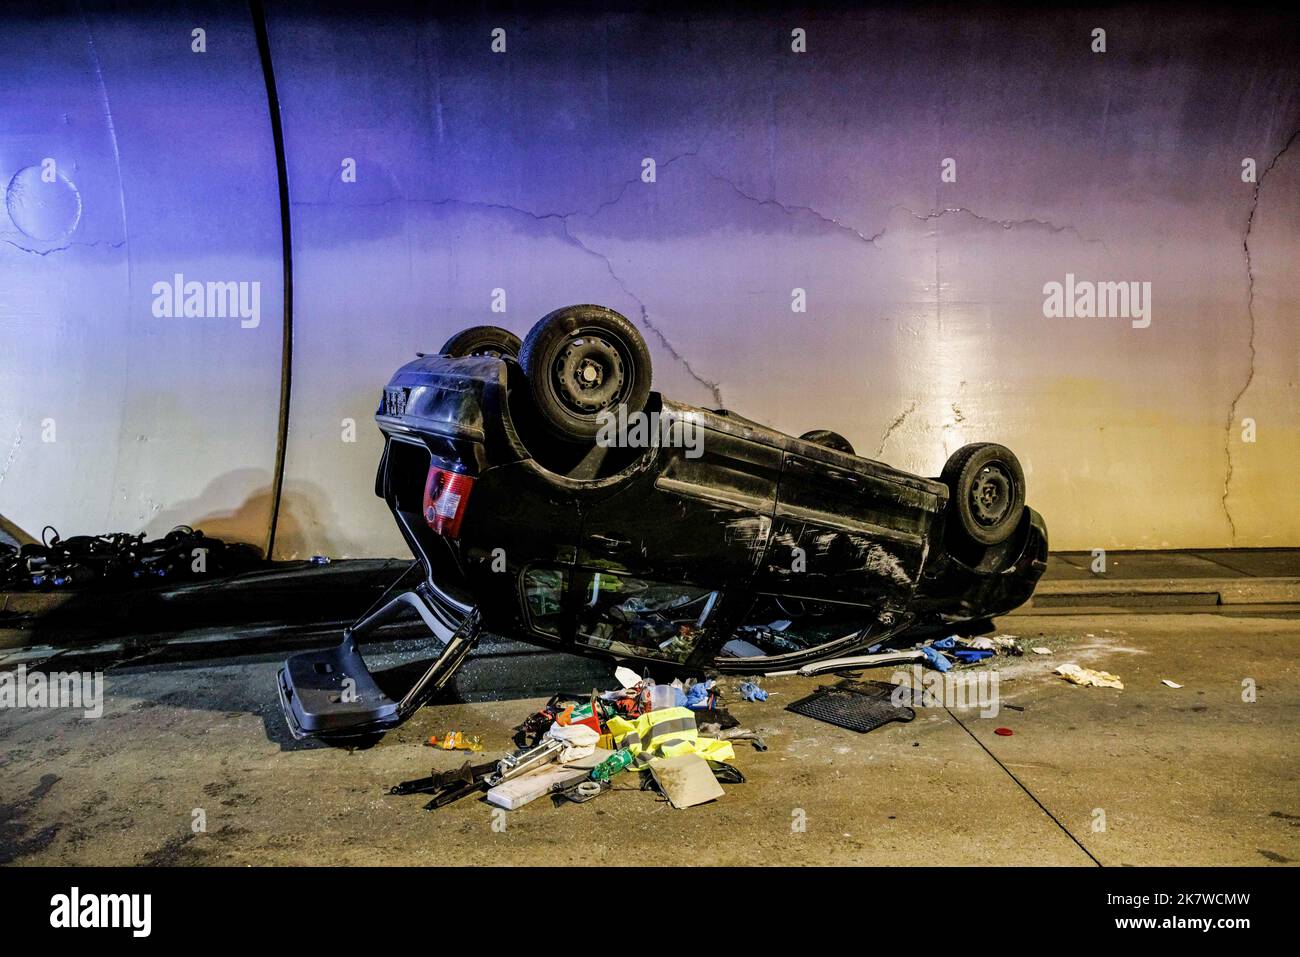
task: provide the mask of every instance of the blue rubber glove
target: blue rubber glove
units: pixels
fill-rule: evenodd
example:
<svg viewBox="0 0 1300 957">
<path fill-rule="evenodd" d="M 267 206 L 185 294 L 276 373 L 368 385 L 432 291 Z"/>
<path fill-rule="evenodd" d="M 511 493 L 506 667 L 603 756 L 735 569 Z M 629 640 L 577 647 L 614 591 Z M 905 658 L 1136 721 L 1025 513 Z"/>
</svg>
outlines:
<svg viewBox="0 0 1300 957">
<path fill-rule="evenodd" d="M 711 690 L 715 682 L 712 679 L 694 684 L 686 694 L 684 703 L 687 708 L 698 709 L 705 706 L 709 699 Z"/>
<path fill-rule="evenodd" d="M 925 646 L 919 649 L 926 657 L 927 663 L 942 673 L 950 670 L 952 666 L 948 659 L 939 651 L 934 646 Z"/>
</svg>

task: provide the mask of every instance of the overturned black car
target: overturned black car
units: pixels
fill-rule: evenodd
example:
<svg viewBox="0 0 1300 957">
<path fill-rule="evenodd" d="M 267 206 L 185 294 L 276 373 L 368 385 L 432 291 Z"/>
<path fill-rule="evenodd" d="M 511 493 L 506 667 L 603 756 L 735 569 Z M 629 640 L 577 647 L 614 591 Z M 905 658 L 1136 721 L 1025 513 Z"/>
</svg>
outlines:
<svg viewBox="0 0 1300 957">
<path fill-rule="evenodd" d="M 938 480 L 914 476 L 856 455 L 847 440 L 826 430 L 791 437 L 725 410 L 704 410 L 676 403 L 650 390 L 651 357 L 630 321 L 604 306 L 580 305 L 557 310 L 540 320 L 524 342 L 495 326 L 471 328 L 398 370 L 383 391 L 376 419 L 387 440 L 375 482 L 421 567 L 421 582 L 358 620 L 335 648 L 294 656 L 279 673 L 281 702 L 294 735 L 344 739 L 381 733 L 404 720 L 450 678 L 484 629 L 550 648 L 631 663 L 639 669 L 759 674 L 796 668 L 886 640 L 908 629 L 978 623 L 1026 602 L 1045 568 L 1048 542 L 1042 518 L 1024 505 L 1025 477 L 1015 456 L 1000 444 L 969 444 L 952 455 Z M 442 653 L 400 701 L 383 694 L 366 668 L 356 640 L 411 607 L 443 642 Z"/>
</svg>

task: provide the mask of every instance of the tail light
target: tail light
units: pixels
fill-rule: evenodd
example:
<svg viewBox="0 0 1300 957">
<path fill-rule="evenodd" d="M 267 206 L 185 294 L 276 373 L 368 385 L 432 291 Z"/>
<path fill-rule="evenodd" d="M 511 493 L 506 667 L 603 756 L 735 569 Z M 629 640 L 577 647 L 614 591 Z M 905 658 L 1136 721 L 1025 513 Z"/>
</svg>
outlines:
<svg viewBox="0 0 1300 957">
<path fill-rule="evenodd" d="M 427 524 L 435 533 L 452 538 L 458 537 L 461 524 L 474 482 L 473 478 L 461 473 L 432 466 L 429 471 L 423 496 L 423 511 Z"/>
</svg>

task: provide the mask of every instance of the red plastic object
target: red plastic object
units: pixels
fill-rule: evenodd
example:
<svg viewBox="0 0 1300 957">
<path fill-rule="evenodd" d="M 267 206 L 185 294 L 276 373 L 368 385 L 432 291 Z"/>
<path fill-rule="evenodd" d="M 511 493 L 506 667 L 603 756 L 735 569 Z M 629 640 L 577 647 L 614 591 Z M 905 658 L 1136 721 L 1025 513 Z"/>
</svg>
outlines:
<svg viewBox="0 0 1300 957">
<path fill-rule="evenodd" d="M 423 509 L 426 522 L 435 533 L 457 539 L 474 481 L 470 476 L 432 466 L 429 471 L 424 492 Z"/>
<path fill-rule="evenodd" d="M 995 734 L 1002 736 L 1010 736 L 1014 733 L 1011 729 L 1004 727 L 1000 727 L 995 729 Z"/>
</svg>

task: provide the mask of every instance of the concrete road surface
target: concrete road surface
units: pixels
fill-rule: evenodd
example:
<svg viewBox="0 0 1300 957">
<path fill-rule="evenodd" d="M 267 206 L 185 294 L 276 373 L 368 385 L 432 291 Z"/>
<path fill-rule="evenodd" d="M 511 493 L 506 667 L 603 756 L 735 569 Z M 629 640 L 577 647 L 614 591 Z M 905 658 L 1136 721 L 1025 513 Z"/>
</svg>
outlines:
<svg viewBox="0 0 1300 957">
<path fill-rule="evenodd" d="M 120 664 L 107 670 L 102 717 L 67 709 L 0 709 L 0 862 L 23 864 L 539 864 L 632 863 L 1017 865 L 1286 864 L 1300 861 L 1300 622 L 1290 617 L 1230 617 L 1208 614 L 1070 616 L 1058 613 L 1003 618 L 998 631 L 1050 650 L 981 667 L 988 707 L 919 708 L 916 719 L 860 735 L 784 711 L 784 706 L 835 677 L 766 679 L 767 703 L 746 703 L 724 682 L 732 713 L 767 739 L 767 753 L 739 744 L 735 762 L 749 779 L 711 805 L 676 811 L 623 774 L 614 791 L 584 805 L 538 802 L 503 816 L 475 797 L 434 813 L 422 811 L 423 798 L 387 796 L 388 786 L 464 759 L 421 746 L 427 736 L 457 729 L 483 735 L 492 756 L 510 747 L 510 730 L 555 691 L 610 686 L 603 664 L 497 643 L 480 650 L 442 699 L 371 749 L 351 752 L 291 740 L 280 715 L 274 680 L 281 655 L 160 664 Z M 1051 672 L 1066 661 L 1115 673 L 1124 690 L 1073 686 Z M 406 643 L 380 662 L 410 658 L 420 646 Z"/>
</svg>

